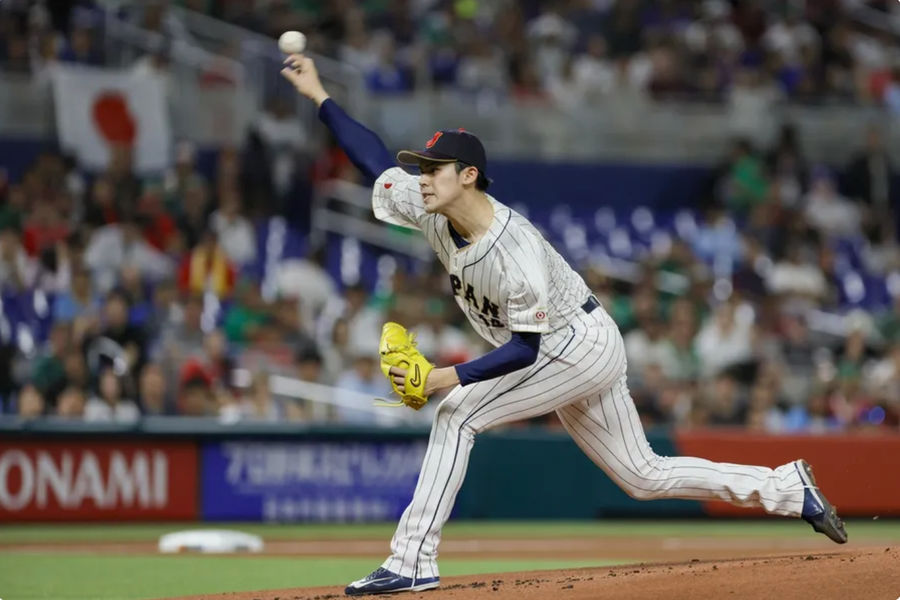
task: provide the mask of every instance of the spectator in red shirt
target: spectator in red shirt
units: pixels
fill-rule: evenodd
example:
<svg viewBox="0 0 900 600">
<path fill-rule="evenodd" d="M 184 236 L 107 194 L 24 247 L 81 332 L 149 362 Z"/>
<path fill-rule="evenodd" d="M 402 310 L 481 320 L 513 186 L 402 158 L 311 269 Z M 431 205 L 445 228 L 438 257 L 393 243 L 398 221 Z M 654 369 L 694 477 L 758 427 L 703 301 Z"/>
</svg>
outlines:
<svg viewBox="0 0 900 600">
<path fill-rule="evenodd" d="M 138 203 L 138 217 L 141 223 L 142 233 L 147 242 L 161 252 L 168 252 L 177 233 L 177 226 L 175 220 L 165 212 L 163 203 L 162 188 L 152 186 L 147 188 Z"/>
<path fill-rule="evenodd" d="M 56 244 L 65 240 L 70 232 L 70 227 L 61 217 L 58 210 L 49 202 L 43 201 L 35 204 L 33 211 L 25 226 L 23 234 L 23 244 L 26 251 L 30 256 L 38 256 L 43 250 L 54 248 Z"/>
</svg>

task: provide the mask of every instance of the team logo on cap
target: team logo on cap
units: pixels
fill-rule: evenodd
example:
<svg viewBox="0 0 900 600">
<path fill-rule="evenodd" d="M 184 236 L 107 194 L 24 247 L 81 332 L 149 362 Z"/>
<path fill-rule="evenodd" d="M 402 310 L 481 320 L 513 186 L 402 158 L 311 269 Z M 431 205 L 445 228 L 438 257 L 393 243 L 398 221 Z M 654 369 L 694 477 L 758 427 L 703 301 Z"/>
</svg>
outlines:
<svg viewBox="0 0 900 600">
<path fill-rule="evenodd" d="M 433 135 L 433 136 L 426 144 L 426 148 L 432 148 L 433 146 L 437 141 L 443 134 L 443 132 L 439 131 Z"/>
<path fill-rule="evenodd" d="M 537 311 L 535 315 L 536 319 L 538 320 L 542 320 L 546 318 L 546 312 L 544 311 Z"/>
</svg>

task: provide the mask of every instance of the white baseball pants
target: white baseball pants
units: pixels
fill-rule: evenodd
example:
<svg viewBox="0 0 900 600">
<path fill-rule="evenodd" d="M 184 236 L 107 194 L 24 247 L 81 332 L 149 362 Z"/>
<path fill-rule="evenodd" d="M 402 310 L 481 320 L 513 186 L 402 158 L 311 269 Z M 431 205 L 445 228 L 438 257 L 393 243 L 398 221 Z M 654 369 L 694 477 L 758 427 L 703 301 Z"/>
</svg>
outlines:
<svg viewBox="0 0 900 600">
<path fill-rule="evenodd" d="M 392 555 L 381 566 L 403 576 L 415 578 L 438 577 L 437 558 L 442 525 L 448 519 L 457 494 L 463 482 L 475 434 L 501 424 L 530 418 L 555 410 L 574 441 L 606 474 L 631 496 L 638 499 L 675 498 L 701 500 L 719 499 L 739 506 L 760 507 L 773 514 L 799 517 L 804 497 L 803 484 L 793 462 L 774 469 L 715 462 L 689 457 L 663 457 L 655 454 L 648 443 L 625 381 L 626 362 L 623 340 L 613 320 L 602 309 L 580 316 L 568 328 L 543 336 L 540 356 L 533 366 L 498 378 L 455 388 L 436 408 L 430 439 L 412 501 L 402 515 L 391 544 Z"/>
</svg>

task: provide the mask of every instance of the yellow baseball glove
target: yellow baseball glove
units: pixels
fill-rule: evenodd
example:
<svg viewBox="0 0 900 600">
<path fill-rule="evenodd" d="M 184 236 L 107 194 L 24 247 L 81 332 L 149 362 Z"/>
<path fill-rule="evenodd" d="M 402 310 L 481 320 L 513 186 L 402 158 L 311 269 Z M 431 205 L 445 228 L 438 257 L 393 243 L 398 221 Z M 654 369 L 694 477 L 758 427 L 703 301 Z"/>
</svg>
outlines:
<svg viewBox="0 0 900 600">
<path fill-rule="evenodd" d="M 401 398 L 403 403 L 417 411 L 426 404 L 429 398 L 424 394 L 425 383 L 429 374 L 434 367 L 416 348 L 415 335 L 408 332 L 402 325 L 392 322 L 386 322 L 383 327 L 380 343 L 380 362 L 382 371 L 391 383 L 393 389 Z M 397 387 L 390 372 L 391 366 L 406 369 L 406 373 L 403 392 Z"/>
</svg>

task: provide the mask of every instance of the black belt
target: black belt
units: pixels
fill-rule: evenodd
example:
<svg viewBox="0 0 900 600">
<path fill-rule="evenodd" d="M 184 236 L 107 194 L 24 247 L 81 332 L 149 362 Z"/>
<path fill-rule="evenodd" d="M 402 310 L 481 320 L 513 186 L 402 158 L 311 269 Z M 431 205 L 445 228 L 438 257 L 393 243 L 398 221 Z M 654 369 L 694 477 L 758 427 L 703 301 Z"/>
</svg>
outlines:
<svg viewBox="0 0 900 600">
<path fill-rule="evenodd" d="M 589 314 L 595 309 L 600 306 L 599 300 L 592 294 L 585 303 L 581 307 L 585 313 Z"/>
</svg>

